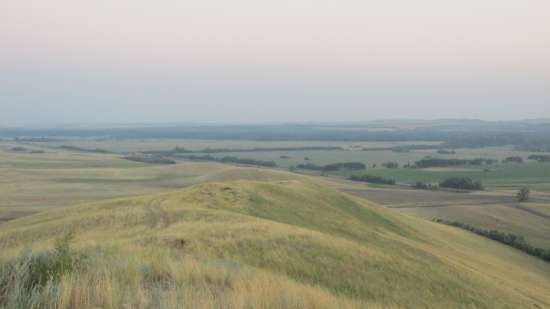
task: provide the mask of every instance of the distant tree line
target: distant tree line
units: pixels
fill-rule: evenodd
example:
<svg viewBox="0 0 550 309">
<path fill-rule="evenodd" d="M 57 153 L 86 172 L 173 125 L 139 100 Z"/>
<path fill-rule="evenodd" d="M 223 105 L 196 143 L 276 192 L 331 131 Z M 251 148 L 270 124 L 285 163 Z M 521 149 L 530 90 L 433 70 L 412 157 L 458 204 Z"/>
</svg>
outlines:
<svg viewBox="0 0 550 309">
<path fill-rule="evenodd" d="M 456 154 L 456 151 L 452 150 L 440 149 L 436 152 L 439 154 Z"/>
<path fill-rule="evenodd" d="M 546 261 L 550 263 L 550 250 L 541 248 L 535 247 L 531 245 L 526 242 L 523 236 L 510 233 L 507 233 L 496 230 L 489 230 L 477 228 L 461 222 L 442 220 L 444 219 L 434 219 L 435 222 L 441 223 L 456 227 L 470 231 L 477 234 L 491 239 L 515 248 L 520 250 L 530 255 L 537 257 Z"/>
<path fill-rule="evenodd" d="M 543 145 L 525 145 L 515 146 L 514 149 L 517 150 L 523 151 L 538 152 L 550 152 L 550 142 L 549 144 Z"/>
<path fill-rule="evenodd" d="M 507 157 L 502 161 L 505 163 L 523 163 L 523 158 L 520 156 L 509 156 L 511 157 Z"/>
<path fill-rule="evenodd" d="M 198 149 L 194 150 L 181 147 L 176 147 L 171 150 L 154 150 L 143 152 L 149 154 L 157 154 L 168 155 L 184 153 L 208 153 L 210 154 L 215 153 L 238 152 L 257 152 L 280 151 L 300 151 L 323 150 L 325 151 L 330 150 L 343 150 L 343 147 L 329 146 L 305 146 L 301 147 L 271 147 L 239 148 L 210 148 Z"/>
<path fill-rule="evenodd" d="M 241 158 L 230 156 L 226 156 L 219 158 L 209 155 L 191 155 L 183 157 L 183 158 L 191 160 L 212 161 L 220 162 L 225 163 L 231 163 L 251 165 L 267 167 L 277 167 L 277 165 L 274 161 L 270 161 L 258 160 L 250 158 Z"/>
<path fill-rule="evenodd" d="M 448 159 L 427 157 L 417 161 L 413 164 L 419 168 L 442 167 L 456 166 L 465 165 L 479 165 L 486 164 L 490 165 L 498 162 L 497 160 L 493 159 L 475 158 L 477 159 Z"/>
<path fill-rule="evenodd" d="M 550 155 L 537 155 L 533 154 L 528 157 L 529 160 L 535 160 L 539 162 L 550 162 Z"/>
<path fill-rule="evenodd" d="M 412 186 L 416 189 L 429 190 L 435 190 L 439 189 L 439 185 L 438 184 L 426 183 L 419 181 L 418 181 Z"/>
<path fill-rule="evenodd" d="M 362 182 L 373 183 L 381 184 L 394 185 L 396 184 L 396 181 L 392 179 L 388 179 L 378 176 L 373 176 L 365 174 L 366 175 L 352 175 L 348 178 L 349 180 Z"/>
<path fill-rule="evenodd" d="M 475 181 L 470 178 L 466 177 L 452 177 L 446 179 L 439 183 L 439 187 L 445 188 L 449 188 L 465 190 L 483 190 L 484 188 L 481 182 L 479 181 Z"/>
<path fill-rule="evenodd" d="M 382 166 L 386 168 L 391 168 L 391 169 L 395 168 L 399 168 L 399 163 L 397 162 L 391 161 L 386 162 L 382 163 Z"/>
<path fill-rule="evenodd" d="M 409 152 L 413 150 L 423 150 L 436 149 L 441 146 L 435 145 L 420 145 L 414 144 L 412 145 L 407 145 L 388 147 L 373 147 L 363 148 L 362 151 L 381 151 L 404 152 Z"/>
<path fill-rule="evenodd" d="M 159 156 L 139 155 L 130 155 L 123 157 L 124 159 L 137 162 L 152 164 L 176 164 L 176 161 L 171 159 Z"/>
<path fill-rule="evenodd" d="M 362 170 L 366 169 L 366 165 L 360 162 L 340 162 L 324 165 L 318 165 L 311 163 L 299 164 L 295 167 L 299 169 L 312 170 L 326 172 L 336 171 L 343 170 Z"/>
<path fill-rule="evenodd" d="M 30 149 L 23 147 L 19 146 L 15 146 L 10 149 L 10 151 L 17 152 L 23 152 L 35 154 L 42 153 L 46 152 L 44 150 Z"/>
<path fill-rule="evenodd" d="M 99 148 L 91 149 L 84 148 L 70 145 L 62 145 L 57 148 L 61 149 L 66 150 L 83 152 L 96 153 L 102 153 L 104 154 L 111 153 L 110 151 L 103 149 Z"/>
</svg>

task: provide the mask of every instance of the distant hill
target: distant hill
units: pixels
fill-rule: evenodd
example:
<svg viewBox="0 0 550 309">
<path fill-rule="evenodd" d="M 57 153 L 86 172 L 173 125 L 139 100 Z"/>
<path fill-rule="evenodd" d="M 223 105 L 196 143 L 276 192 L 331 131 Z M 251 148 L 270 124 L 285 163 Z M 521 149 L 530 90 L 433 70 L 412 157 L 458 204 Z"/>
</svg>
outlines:
<svg viewBox="0 0 550 309">
<path fill-rule="evenodd" d="M 358 122 L 253 124 L 234 125 L 214 124 L 203 125 L 197 124 L 170 124 L 121 126 L 95 127 L 78 126 L 45 128 L 21 127 L 0 127 L 0 138 L 18 138 L 22 141 L 47 141 L 55 139 L 82 137 L 89 138 L 112 138 L 116 139 L 135 138 L 141 139 L 154 138 L 172 138 L 238 140 L 305 140 L 328 141 L 439 141 L 446 142 L 448 147 L 470 147 L 508 145 L 550 147 L 550 120 L 545 119 L 516 121 L 485 121 L 469 119 L 443 119 L 439 120 L 389 120 Z"/>
<path fill-rule="evenodd" d="M 0 308 L 16 308 L 12 304 L 26 304 L 30 301 L 40 304 L 37 308 L 194 308 L 366 308 L 384 309 L 419 308 L 550 308 L 550 264 L 498 243 L 459 229 L 404 215 L 306 180 L 282 180 L 278 181 L 233 181 L 206 183 L 173 192 L 112 200 L 46 212 L 8 222 L 0 227 L 0 258 L 6 266 L 19 255 L 24 246 L 31 245 L 35 252 L 49 249 L 59 237 L 69 230 L 75 233 L 74 245 L 85 266 L 65 272 L 22 296 L 11 295 L 5 286 L 17 286 L 7 275 L 9 268 L 0 273 L 0 291 L 12 298 L 0 296 Z M 60 255 L 59 250 L 38 260 L 44 266 Z M 230 179 L 234 177 L 229 170 L 218 177 Z M 261 178 L 253 169 L 249 178 Z"/>
</svg>

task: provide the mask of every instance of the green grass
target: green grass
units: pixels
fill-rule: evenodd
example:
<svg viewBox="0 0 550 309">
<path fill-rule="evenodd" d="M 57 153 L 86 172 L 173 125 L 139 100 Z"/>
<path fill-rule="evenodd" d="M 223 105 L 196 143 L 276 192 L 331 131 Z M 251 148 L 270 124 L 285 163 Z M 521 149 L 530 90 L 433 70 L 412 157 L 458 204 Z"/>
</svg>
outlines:
<svg viewBox="0 0 550 309">
<path fill-rule="evenodd" d="M 55 208 L 73 206 L 77 204 L 117 197 L 140 195 L 171 190 L 188 186 L 200 182 L 218 179 L 258 179 L 286 177 L 275 171 L 271 172 L 266 171 L 261 173 L 254 169 L 238 168 L 231 166 L 214 163 L 183 162 L 179 164 L 168 166 L 144 164 L 121 159 L 119 155 L 82 153 L 59 150 L 49 150 L 42 154 L 24 154 L 8 151 L 13 145 L 9 143 L 0 143 L 0 204 L 0 222 L 28 214 Z"/>
<path fill-rule="evenodd" d="M 92 250 L 94 256 L 88 269 L 65 275 L 42 292 L 35 299 L 55 299 L 58 308 L 75 308 L 83 304 L 87 307 L 118 308 L 127 305 L 134 308 L 160 307 L 154 302 L 171 301 L 165 308 L 177 308 L 177 302 L 195 304 L 205 298 L 205 303 L 192 308 L 218 308 L 219 301 L 231 308 L 357 308 L 368 305 L 372 308 L 509 308 L 550 307 L 550 265 L 510 248 L 461 230 L 407 216 L 332 190 L 310 181 L 287 180 L 274 182 L 237 181 L 202 184 L 174 192 L 99 202 L 62 210 L 54 210 L 8 222 L 0 226 L 0 259 L 14 260 L 22 248 L 29 246 L 38 251 L 47 250 L 58 236 L 68 229 L 76 232 L 75 247 L 79 250 Z"/>
</svg>

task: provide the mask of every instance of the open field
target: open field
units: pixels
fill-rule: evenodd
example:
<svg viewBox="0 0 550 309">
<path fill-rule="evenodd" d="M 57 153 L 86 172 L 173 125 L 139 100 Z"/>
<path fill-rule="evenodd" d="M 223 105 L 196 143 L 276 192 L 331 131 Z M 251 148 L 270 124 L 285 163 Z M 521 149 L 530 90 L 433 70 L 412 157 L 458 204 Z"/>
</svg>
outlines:
<svg viewBox="0 0 550 309">
<path fill-rule="evenodd" d="M 513 249 L 462 230 L 408 216 L 338 192 L 308 181 L 291 180 L 268 182 L 235 181 L 204 184 L 173 192 L 87 204 L 73 208 L 54 210 L 8 222 L 0 227 L 0 258 L 5 261 L 13 260 L 25 245 L 39 251 L 49 248 L 53 241 L 69 229 L 76 233 L 75 249 L 88 255 L 81 263 L 87 266 L 65 272 L 30 297 L 21 299 L 9 292 L 19 287 L 17 282 L 9 283 L 4 303 L 11 309 L 31 304 L 43 308 L 78 308 L 99 306 L 106 309 L 123 307 L 144 308 L 162 304 L 162 308 L 217 308 L 220 301 L 228 308 L 423 308 L 550 308 L 550 264 Z"/>
<path fill-rule="evenodd" d="M 441 143 L 437 142 L 420 141 L 394 142 L 372 142 L 350 141 L 319 141 L 301 140 L 295 141 L 291 140 L 285 141 L 238 140 L 222 139 L 223 140 L 209 139 L 102 139 L 73 139 L 75 138 L 42 143 L 32 143 L 33 145 L 38 146 L 57 147 L 65 145 L 69 145 L 87 149 L 95 149 L 97 148 L 119 153 L 128 152 L 139 152 L 155 150 L 170 150 L 176 147 L 179 147 L 191 150 L 198 150 L 210 148 L 219 149 L 219 148 L 234 149 L 266 148 L 283 147 L 329 147 L 329 146 L 346 148 L 373 148 L 390 147 L 414 144 L 431 145 L 437 145 Z"/>
<path fill-rule="evenodd" d="M 154 165 L 139 163 L 121 159 L 119 155 L 87 153 L 49 149 L 44 153 L 24 153 L 9 151 L 15 144 L 1 143 L 0 149 L 0 222 L 29 214 L 54 208 L 72 206 L 77 204 L 111 198 L 161 192 L 185 187 L 198 182 L 220 179 L 228 180 L 237 178 L 242 179 L 261 179 L 267 175 L 276 179 L 278 174 L 276 171 L 259 174 L 253 169 L 242 168 L 235 171 L 236 167 L 208 162 L 185 162 L 175 165 Z"/>
<path fill-rule="evenodd" d="M 197 156 L 208 155 L 218 158 L 228 156 L 274 162 L 281 168 L 285 169 L 299 164 L 310 163 L 318 165 L 324 165 L 339 162 L 360 162 L 367 165 L 369 174 L 394 179 L 399 182 L 413 183 L 417 181 L 430 182 L 438 182 L 449 177 L 468 177 L 482 181 L 486 187 L 508 189 L 526 185 L 535 190 L 550 192 L 550 163 L 543 163 L 528 161 L 520 164 L 512 163 L 472 166 L 462 166 L 416 169 L 401 168 L 389 169 L 381 166 L 384 162 L 393 161 L 401 165 L 410 164 L 427 156 L 446 159 L 472 159 L 481 158 L 501 161 L 508 157 L 517 156 L 527 159 L 528 155 L 541 153 L 518 150 L 511 146 L 464 148 L 453 149 L 454 154 L 441 154 L 435 149 L 423 149 L 406 151 L 378 150 L 363 151 L 364 148 L 371 149 L 416 145 L 440 145 L 436 142 L 415 141 L 403 142 L 358 142 L 336 141 L 270 141 L 228 140 L 157 139 L 102 140 L 86 139 L 72 139 L 58 142 L 32 143 L 33 147 L 56 147 L 67 145 L 88 149 L 100 149 L 118 153 L 169 150 L 179 147 L 195 151 L 206 149 L 242 149 L 288 147 L 294 148 L 307 147 L 342 147 L 342 150 L 277 150 L 204 153 L 198 152 L 192 154 Z M 182 153 L 173 156 L 180 159 L 190 154 Z M 349 175 L 349 171 L 336 174 Z"/>
<path fill-rule="evenodd" d="M 544 248 L 550 248 L 550 196 L 545 193 L 534 193 L 529 203 L 518 203 L 515 198 L 515 192 L 499 190 L 495 191 L 467 192 L 462 193 L 442 191 L 418 190 L 401 186 L 379 186 L 356 183 L 341 179 L 333 179 L 325 177 L 321 179 L 323 183 L 347 193 L 362 197 L 398 211 L 429 219 L 442 219 L 461 222 L 485 229 L 492 229 L 524 236 L 528 243 Z"/>
<path fill-rule="evenodd" d="M 54 147 L 51 143 L 28 143 L 0 142 L 0 170 L 3 176 L 0 191 L 0 222 L 45 210 L 112 198 L 169 191 L 205 181 L 244 179 L 268 180 L 280 177 L 300 177 L 295 173 L 283 173 L 272 170 L 239 167 L 211 162 L 197 162 L 181 160 L 175 165 L 154 165 L 123 160 L 120 154 L 102 154 L 55 148 L 68 142 L 64 141 Z M 484 228 L 514 232 L 521 235 L 534 244 L 550 248 L 549 219 L 539 214 L 547 213 L 550 198 L 550 163 L 529 162 L 521 164 L 512 163 L 492 165 L 489 172 L 483 171 L 483 167 L 467 167 L 412 169 L 367 168 L 367 173 L 395 179 L 401 182 L 413 183 L 417 181 L 436 182 L 451 176 L 465 176 L 481 180 L 490 191 L 463 194 L 441 191 L 426 191 L 400 187 L 383 187 L 345 181 L 344 191 L 365 197 L 380 204 L 429 219 L 436 218 L 460 221 Z M 380 151 L 363 151 L 349 147 L 356 143 L 292 142 L 224 141 L 202 140 L 129 140 L 115 141 L 73 140 L 70 145 L 87 149 L 104 148 L 110 151 L 163 150 L 178 146 L 196 149 L 228 147 L 238 149 L 269 147 L 340 146 L 353 150 L 286 151 L 265 151 L 222 153 L 212 154 L 216 156 L 231 155 L 265 160 L 274 159 L 278 164 L 304 163 L 303 156 L 309 156 L 312 162 L 319 164 L 354 161 L 370 162 L 401 161 L 434 153 L 436 150 L 416 150 L 408 152 Z M 454 155 L 436 154 L 443 157 L 476 158 L 482 156 L 486 158 L 500 158 L 515 155 L 527 156 L 528 153 L 514 150 L 510 147 L 488 147 L 479 149 L 457 149 Z M 534 190 L 532 203 L 523 204 L 518 209 L 514 198 L 515 190 L 522 185 L 528 185 Z M 406 143 L 362 143 L 360 147 L 383 147 L 408 145 Z M 45 150 L 45 153 L 23 153 L 11 151 L 16 146 L 26 147 L 30 150 Z M 291 157 L 287 159 L 279 158 L 283 153 Z M 308 172 L 314 176 L 319 172 Z M 526 210 L 537 207 L 533 212 Z"/>
</svg>

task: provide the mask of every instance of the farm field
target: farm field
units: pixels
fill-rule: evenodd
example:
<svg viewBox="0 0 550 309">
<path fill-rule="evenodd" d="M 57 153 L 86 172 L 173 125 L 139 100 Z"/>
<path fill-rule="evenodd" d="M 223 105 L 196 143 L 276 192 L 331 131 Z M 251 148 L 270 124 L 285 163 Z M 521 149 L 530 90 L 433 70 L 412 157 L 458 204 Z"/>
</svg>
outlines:
<svg viewBox="0 0 550 309">
<path fill-rule="evenodd" d="M 550 248 L 549 220 L 545 215 L 550 204 L 550 164 L 527 161 L 523 163 L 501 163 L 488 166 L 467 166 L 415 169 L 401 167 L 396 169 L 380 167 L 385 161 L 412 162 L 428 155 L 447 158 L 496 158 L 500 160 L 509 156 L 528 156 L 529 152 L 515 150 L 511 147 L 492 147 L 465 149 L 456 149 L 454 154 L 440 154 L 435 150 L 426 149 L 401 152 L 386 150 L 361 151 L 362 147 L 369 148 L 416 145 L 420 142 L 358 143 L 338 142 L 334 143 L 285 141 L 274 142 L 195 140 L 141 140 L 105 141 L 83 140 L 32 143 L 0 142 L 0 169 L 3 175 L 0 202 L 0 222 L 45 210 L 112 198 L 168 191 L 211 180 L 254 179 L 265 180 L 271 177 L 289 177 L 285 175 L 317 177 L 320 173 L 315 171 L 299 170 L 294 173 L 283 173 L 277 170 L 287 170 L 289 166 L 301 163 L 328 164 L 338 162 L 365 162 L 368 166 L 366 171 L 328 173 L 323 179 L 333 180 L 345 192 L 354 194 L 392 208 L 431 220 L 435 218 L 464 222 L 482 228 L 503 230 L 521 235 L 534 244 Z M 221 153 L 209 154 L 217 157 L 230 156 L 276 161 L 279 166 L 266 178 L 267 171 L 214 162 L 185 160 L 174 156 L 179 164 L 172 165 L 160 165 L 135 162 L 122 159 L 122 153 L 94 153 L 69 149 L 60 149 L 62 145 L 88 149 L 103 149 L 114 152 L 164 150 L 179 147 L 198 150 L 207 148 L 214 149 L 226 148 L 241 149 L 272 147 L 322 147 L 333 146 L 342 147 L 347 150 L 324 150 L 260 151 Z M 449 177 L 468 177 L 482 181 L 487 190 L 482 192 L 464 193 L 418 190 L 400 186 L 385 186 L 369 185 L 342 180 L 343 175 L 362 173 L 394 179 L 400 183 L 412 184 L 418 181 L 434 183 Z M 532 190 L 532 201 L 517 208 L 514 191 L 522 185 L 528 185 Z M 29 151 L 41 149 L 44 153 L 24 153 L 11 151 L 16 146 L 27 147 Z M 302 160 L 308 155 L 309 161 Z"/>
<path fill-rule="evenodd" d="M 72 146 L 84 149 L 100 149 L 116 153 L 158 151 L 169 150 L 179 147 L 194 151 L 191 155 L 222 158 L 227 156 L 241 158 L 275 162 L 280 168 L 286 169 L 301 164 L 325 165 L 340 162 L 360 162 L 366 165 L 368 174 L 394 179 L 398 182 L 403 182 L 412 184 L 418 181 L 435 183 L 449 177 L 468 177 L 482 181 L 485 186 L 491 188 L 514 189 L 521 185 L 528 185 L 534 190 L 550 192 L 550 162 L 542 163 L 528 160 L 523 163 L 507 163 L 473 166 L 461 166 L 415 169 L 403 168 L 393 169 L 383 168 L 382 164 L 390 161 L 397 162 L 400 166 L 411 164 L 428 156 L 445 159 L 491 159 L 501 161 L 508 157 L 518 156 L 526 160 L 529 155 L 542 153 L 517 150 L 512 146 L 502 147 L 461 148 L 453 149 L 453 154 L 438 153 L 437 149 L 425 149 L 404 151 L 380 150 L 375 149 L 407 146 L 430 145 L 436 147 L 441 143 L 420 141 L 400 142 L 288 141 L 271 141 L 267 142 L 240 140 L 192 140 L 188 139 L 118 140 L 72 140 L 31 144 L 35 147 L 49 147 Z M 341 147 L 343 150 L 270 150 L 262 151 L 261 148 L 276 148 L 279 147 L 301 148 L 306 147 Z M 202 153 L 201 149 L 251 149 L 260 148 L 254 151 Z M 190 153 L 175 153 L 174 158 L 184 160 Z M 351 172 L 340 172 L 339 175 L 349 175 Z M 362 149 L 374 149 L 366 152 Z"/>
</svg>

